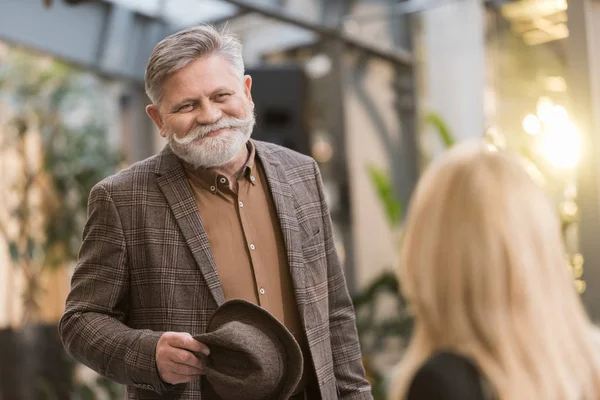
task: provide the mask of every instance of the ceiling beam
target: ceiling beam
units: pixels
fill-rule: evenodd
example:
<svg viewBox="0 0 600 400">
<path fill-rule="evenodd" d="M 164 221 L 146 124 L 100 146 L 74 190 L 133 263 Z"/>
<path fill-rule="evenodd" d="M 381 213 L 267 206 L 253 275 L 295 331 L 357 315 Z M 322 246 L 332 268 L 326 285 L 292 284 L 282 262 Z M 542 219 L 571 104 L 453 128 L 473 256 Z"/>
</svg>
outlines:
<svg viewBox="0 0 600 400">
<path fill-rule="evenodd" d="M 303 19 L 292 15 L 278 8 L 261 6 L 240 0 L 221 0 L 236 6 L 242 10 L 250 12 L 255 12 L 272 19 L 299 27 L 313 32 L 324 38 L 337 40 L 349 47 L 365 53 L 369 55 L 389 61 L 396 65 L 403 66 L 409 66 L 413 64 L 413 57 L 411 53 L 405 50 L 399 49 L 386 49 L 349 36 L 338 29 L 326 26 Z"/>
<path fill-rule="evenodd" d="M 145 66 L 155 44 L 175 28 L 162 21 L 104 1 L 82 1 L 75 8 L 64 1 L 55 1 L 49 10 L 41 0 L 0 0 L 0 40 L 36 49 L 81 67 L 86 68 L 105 76 L 123 79 L 143 84 Z"/>
</svg>

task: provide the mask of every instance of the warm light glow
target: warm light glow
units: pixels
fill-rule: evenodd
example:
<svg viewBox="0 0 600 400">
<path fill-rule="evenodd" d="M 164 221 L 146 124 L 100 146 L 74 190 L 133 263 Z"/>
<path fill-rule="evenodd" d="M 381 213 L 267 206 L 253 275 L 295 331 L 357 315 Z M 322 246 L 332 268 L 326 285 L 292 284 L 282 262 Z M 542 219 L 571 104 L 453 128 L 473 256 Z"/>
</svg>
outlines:
<svg viewBox="0 0 600 400">
<path fill-rule="evenodd" d="M 537 115 L 541 121 L 545 124 L 549 124 L 552 120 L 554 112 L 554 105 L 551 100 L 545 97 L 543 97 L 538 100 L 537 107 Z"/>
<path fill-rule="evenodd" d="M 578 279 L 575 282 L 576 289 L 579 294 L 583 294 L 586 290 L 586 282 Z"/>
<path fill-rule="evenodd" d="M 538 135 L 541 131 L 541 125 L 540 121 L 535 115 L 531 114 L 529 114 L 523 119 L 523 123 L 522 124 L 524 129 L 526 133 L 533 135 Z"/>
<path fill-rule="evenodd" d="M 552 120 L 555 121 L 559 123 L 564 123 L 569 121 L 569 117 L 567 112 L 564 107 L 563 107 L 559 105 L 555 105 L 552 109 Z"/>
<path fill-rule="evenodd" d="M 494 144 L 490 143 L 489 142 L 486 146 L 488 151 L 493 152 L 497 152 L 498 150 L 498 149 Z"/>
<path fill-rule="evenodd" d="M 545 83 L 548 90 L 555 92 L 564 92 L 567 90 L 567 86 L 566 82 L 564 78 L 560 76 L 555 76 L 553 77 L 547 77 Z"/>
<path fill-rule="evenodd" d="M 556 168 L 567 169 L 574 168 L 579 161 L 581 150 L 581 137 L 577 128 L 571 120 L 565 108 L 560 105 L 555 105 L 548 97 L 543 97 L 538 100 L 536 113 L 537 115 L 530 114 L 525 117 L 522 124 L 526 133 L 538 136 L 538 150 L 545 159 Z"/>
<path fill-rule="evenodd" d="M 572 168 L 576 166 L 579 160 L 581 151 L 581 139 L 578 130 L 570 121 L 564 122 L 548 128 L 542 138 L 540 144 L 539 149 L 546 159 L 554 166 L 560 168 Z"/>
</svg>

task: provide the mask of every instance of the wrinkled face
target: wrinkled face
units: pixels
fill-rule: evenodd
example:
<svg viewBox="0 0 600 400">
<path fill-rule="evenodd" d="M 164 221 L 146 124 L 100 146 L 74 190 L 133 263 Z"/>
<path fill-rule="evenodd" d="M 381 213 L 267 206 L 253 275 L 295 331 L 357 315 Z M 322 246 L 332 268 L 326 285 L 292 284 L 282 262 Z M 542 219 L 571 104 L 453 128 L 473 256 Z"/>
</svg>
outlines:
<svg viewBox="0 0 600 400">
<path fill-rule="evenodd" d="M 250 92 L 252 80 L 248 75 L 242 78 L 234 73 L 228 61 L 219 55 L 213 55 L 195 60 L 169 77 L 163 85 L 160 105 L 149 105 L 146 110 L 160 130 L 161 136 L 167 138 L 174 153 L 183 160 L 197 167 L 218 167 L 226 164 L 242 151 L 251 134 L 255 123 L 254 108 Z"/>
</svg>

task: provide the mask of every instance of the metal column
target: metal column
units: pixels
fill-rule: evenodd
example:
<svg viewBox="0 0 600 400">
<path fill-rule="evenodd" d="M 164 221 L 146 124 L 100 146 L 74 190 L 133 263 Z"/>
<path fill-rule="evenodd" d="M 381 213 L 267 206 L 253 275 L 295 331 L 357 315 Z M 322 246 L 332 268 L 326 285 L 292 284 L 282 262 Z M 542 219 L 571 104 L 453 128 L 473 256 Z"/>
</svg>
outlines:
<svg viewBox="0 0 600 400">
<path fill-rule="evenodd" d="M 583 135 L 584 149 L 580 166 L 579 183 L 580 231 L 581 248 L 584 256 L 584 279 L 588 285 L 583 298 L 591 317 L 596 321 L 600 321 L 600 90 L 598 78 L 600 69 L 599 57 L 600 49 L 600 2 L 593 0 L 570 0 L 568 6 L 568 25 L 570 33 L 567 49 L 568 53 L 568 84 L 573 106 L 572 111 L 576 122 Z"/>
</svg>

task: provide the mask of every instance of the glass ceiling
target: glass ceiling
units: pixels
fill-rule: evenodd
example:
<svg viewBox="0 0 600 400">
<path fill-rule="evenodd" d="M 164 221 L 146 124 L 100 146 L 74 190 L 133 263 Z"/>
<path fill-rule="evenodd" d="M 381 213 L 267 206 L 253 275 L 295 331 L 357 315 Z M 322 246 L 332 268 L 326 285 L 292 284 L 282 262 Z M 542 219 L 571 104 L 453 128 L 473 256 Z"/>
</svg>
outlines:
<svg viewBox="0 0 600 400">
<path fill-rule="evenodd" d="M 232 16 L 237 13 L 237 7 L 219 0 L 108 0 L 108 1 L 131 9 L 138 12 L 149 16 L 161 18 L 174 25 L 181 26 L 188 26 Z"/>
</svg>

